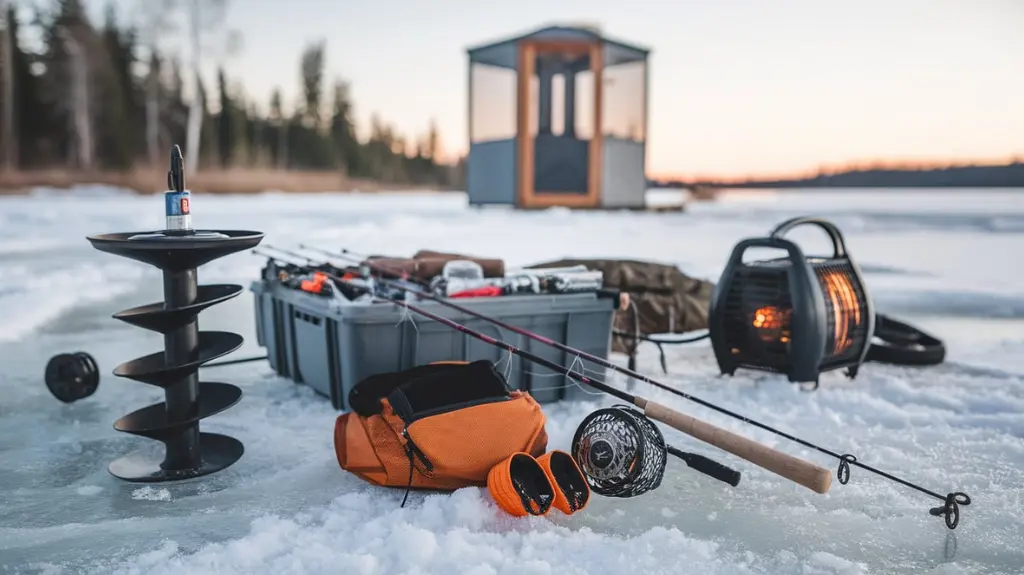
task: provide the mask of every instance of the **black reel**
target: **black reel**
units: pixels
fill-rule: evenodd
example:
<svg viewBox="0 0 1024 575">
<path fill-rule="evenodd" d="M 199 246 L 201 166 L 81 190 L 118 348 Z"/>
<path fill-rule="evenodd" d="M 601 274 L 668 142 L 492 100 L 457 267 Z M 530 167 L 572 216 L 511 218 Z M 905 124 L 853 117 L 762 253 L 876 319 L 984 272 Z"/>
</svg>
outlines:
<svg viewBox="0 0 1024 575">
<path fill-rule="evenodd" d="M 592 491 L 603 496 L 625 498 L 639 496 L 660 486 L 667 464 L 667 452 L 663 436 L 658 428 L 640 412 L 624 405 L 617 405 L 612 407 L 600 409 L 588 415 L 577 428 L 572 444 L 571 453 L 583 472 Z"/>
<path fill-rule="evenodd" d="M 78 400 L 91 396 L 98 388 L 100 377 L 98 366 L 94 358 L 86 352 L 76 352 L 74 353 L 64 353 L 53 356 L 46 365 L 45 374 L 45 383 L 50 392 L 59 400 L 65 403 L 72 403 Z"/>
<path fill-rule="evenodd" d="M 100 380 L 100 376 L 97 362 L 91 355 L 83 351 L 72 353 L 62 353 L 51 357 L 46 366 L 44 379 L 47 387 L 56 398 L 65 403 L 71 403 L 90 396 L 97 390 Z M 216 362 L 204 365 L 203 368 L 217 367 L 257 361 L 268 359 L 266 355 Z"/>
</svg>

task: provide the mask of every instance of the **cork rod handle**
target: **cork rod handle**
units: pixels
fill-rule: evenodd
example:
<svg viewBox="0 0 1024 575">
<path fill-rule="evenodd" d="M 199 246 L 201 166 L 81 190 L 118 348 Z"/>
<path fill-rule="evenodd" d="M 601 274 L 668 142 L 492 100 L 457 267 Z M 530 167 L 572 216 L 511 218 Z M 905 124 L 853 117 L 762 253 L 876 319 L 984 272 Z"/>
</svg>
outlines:
<svg viewBox="0 0 1024 575">
<path fill-rule="evenodd" d="M 810 462 L 795 457 L 690 416 L 686 415 L 653 401 L 642 398 L 636 398 L 635 403 L 647 416 L 714 446 L 733 454 L 820 494 L 826 493 L 831 485 L 831 472 Z"/>
</svg>

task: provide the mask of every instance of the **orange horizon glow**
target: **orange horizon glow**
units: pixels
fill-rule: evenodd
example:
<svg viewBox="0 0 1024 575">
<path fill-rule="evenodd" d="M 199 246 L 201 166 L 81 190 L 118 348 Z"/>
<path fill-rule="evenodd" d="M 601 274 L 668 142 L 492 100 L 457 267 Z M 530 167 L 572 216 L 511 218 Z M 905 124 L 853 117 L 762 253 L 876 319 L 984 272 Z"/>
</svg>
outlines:
<svg viewBox="0 0 1024 575">
<path fill-rule="evenodd" d="M 859 170 L 893 169 L 902 170 L 918 170 L 978 166 L 1003 166 L 1016 163 L 1024 163 L 1024 156 L 1012 155 L 999 158 L 947 158 L 943 159 L 901 158 L 881 158 L 866 160 L 855 160 L 843 163 L 827 164 L 796 171 L 753 171 L 740 175 L 725 175 L 709 173 L 689 173 L 685 172 L 665 173 L 648 173 L 648 179 L 663 181 L 703 181 L 727 184 L 731 182 L 738 183 L 749 181 L 802 179 Z"/>
</svg>

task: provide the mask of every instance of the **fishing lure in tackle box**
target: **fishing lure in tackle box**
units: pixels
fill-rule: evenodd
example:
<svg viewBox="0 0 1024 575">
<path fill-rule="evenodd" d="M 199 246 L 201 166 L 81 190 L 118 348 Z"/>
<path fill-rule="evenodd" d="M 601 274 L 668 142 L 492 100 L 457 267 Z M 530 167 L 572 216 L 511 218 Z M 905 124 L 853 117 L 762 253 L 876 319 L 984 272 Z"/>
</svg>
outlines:
<svg viewBox="0 0 1024 575">
<path fill-rule="evenodd" d="M 268 257 L 268 262 L 263 271 L 263 277 L 270 281 L 275 281 L 291 289 L 300 290 L 315 295 L 329 297 L 334 295 L 335 290 L 339 290 L 347 297 L 353 299 L 359 295 L 360 291 L 351 289 L 343 284 L 339 285 L 331 279 L 330 275 L 342 275 L 347 280 L 355 280 L 359 277 L 350 270 L 341 270 L 328 265 L 318 266 L 299 266 L 291 263 L 279 264 L 275 258 Z"/>
</svg>

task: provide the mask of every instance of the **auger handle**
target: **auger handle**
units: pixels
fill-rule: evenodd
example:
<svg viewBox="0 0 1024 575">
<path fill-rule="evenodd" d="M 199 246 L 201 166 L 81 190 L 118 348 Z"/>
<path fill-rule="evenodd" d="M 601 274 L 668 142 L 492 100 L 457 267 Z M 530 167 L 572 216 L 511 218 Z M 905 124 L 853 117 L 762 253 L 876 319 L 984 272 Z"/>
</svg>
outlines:
<svg viewBox="0 0 1024 575">
<path fill-rule="evenodd" d="M 647 416 L 714 446 L 733 454 L 820 494 L 827 493 L 831 484 L 831 471 L 713 425 L 684 414 L 653 401 L 637 397 L 634 402 Z"/>
</svg>

